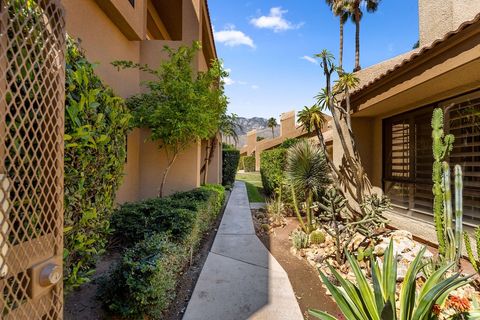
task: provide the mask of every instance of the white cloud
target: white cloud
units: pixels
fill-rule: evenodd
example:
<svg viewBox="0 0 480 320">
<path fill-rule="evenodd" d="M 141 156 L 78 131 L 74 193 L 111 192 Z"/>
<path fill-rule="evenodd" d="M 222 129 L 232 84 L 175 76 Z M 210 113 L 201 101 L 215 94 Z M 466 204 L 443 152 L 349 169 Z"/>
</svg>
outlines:
<svg viewBox="0 0 480 320">
<path fill-rule="evenodd" d="M 250 87 L 254 90 L 260 89 L 259 88 L 259 86 L 257 85 L 253 85 Z"/>
<path fill-rule="evenodd" d="M 229 24 L 224 30 L 220 31 L 214 31 L 214 36 L 215 40 L 228 46 L 232 47 L 244 45 L 248 46 L 255 49 L 255 45 L 252 38 L 247 35 L 241 31 L 235 29 L 235 26 Z"/>
<path fill-rule="evenodd" d="M 284 10 L 280 7 L 274 7 L 270 9 L 269 15 L 265 16 L 261 16 L 257 18 L 252 18 L 250 21 L 251 24 L 258 28 L 262 28 L 274 30 L 276 32 L 286 31 L 287 30 L 300 28 L 303 24 L 303 23 L 295 25 L 289 21 L 284 18 L 284 14 L 288 12 L 288 10 Z"/>
<path fill-rule="evenodd" d="M 235 84 L 235 82 L 232 78 L 228 77 L 224 78 L 223 77 L 223 81 L 224 81 L 226 86 L 229 86 Z"/>
<path fill-rule="evenodd" d="M 314 64 L 318 64 L 317 65 L 319 64 L 317 60 L 309 56 L 305 56 L 307 55 L 304 56 L 299 59 L 302 59 Z"/>
</svg>

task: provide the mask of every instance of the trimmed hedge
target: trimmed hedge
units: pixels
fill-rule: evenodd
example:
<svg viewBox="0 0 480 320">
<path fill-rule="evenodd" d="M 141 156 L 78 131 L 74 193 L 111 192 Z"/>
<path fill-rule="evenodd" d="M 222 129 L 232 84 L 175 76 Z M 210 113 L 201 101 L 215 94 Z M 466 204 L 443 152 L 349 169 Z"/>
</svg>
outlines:
<svg viewBox="0 0 480 320">
<path fill-rule="evenodd" d="M 261 157 L 261 168 L 260 170 L 262 182 L 265 194 L 269 196 L 274 196 L 281 186 L 284 179 L 284 173 L 286 162 L 287 149 L 281 148 L 270 150 L 262 152 Z"/>
<path fill-rule="evenodd" d="M 155 319 L 161 319 L 162 311 L 166 309 L 175 296 L 176 280 L 178 276 L 178 270 L 182 269 L 186 259 L 186 251 L 179 245 L 170 241 L 165 235 L 155 234 L 150 237 L 138 243 L 133 247 L 126 251 L 118 265 L 112 272 L 108 280 L 104 282 L 104 288 L 101 294 L 102 301 L 109 310 L 124 317 L 142 319 L 143 314 Z"/>
<path fill-rule="evenodd" d="M 112 224 L 115 228 L 115 234 L 128 247 L 119 263 L 108 277 L 102 284 L 100 291 L 101 299 L 108 310 L 123 317 L 161 319 L 162 313 L 175 297 L 175 290 L 180 273 L 187 267 L 191 254 L 199 244 L 205 232 L 209 230 L 219 213 L 224 201 L 224 186 L 208 185 L 192 191 L 179 193 L 165 198 L 151 199 L 135 203 L 125 204 L 116 211 L 112 219 Z"/>
<path fill-rule="evenodd" d="M 230 186 L 234 185 L 236 173 L 239 165 L 240 154 L 239 150 L 225 149 L 222 152 L 223 161 L 222 174 L 222 185 L 226 186 Z"/>
<path fill-rule="evenodd" d="M 240 159 L 240 163 L 239 168 L 240 170 L 244 170 L 246 172 L 255 172 L 255 156 L 242 156 Z"/>
</svg>

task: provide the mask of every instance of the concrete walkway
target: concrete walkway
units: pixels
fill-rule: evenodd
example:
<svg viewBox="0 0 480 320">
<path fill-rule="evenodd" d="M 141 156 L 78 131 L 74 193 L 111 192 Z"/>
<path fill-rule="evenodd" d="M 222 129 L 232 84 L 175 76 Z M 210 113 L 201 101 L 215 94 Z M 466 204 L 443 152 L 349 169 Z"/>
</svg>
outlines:
<svg viewBox="0 0 480 320">
<path fill-rule="evenodd" d="M 303 318 L 287 274 L 256 236 L 251 215 L 246 189 L 244 182 L 236 182 L 213 245 L 199 278 L 184 316 L 183 320 L 232 320 L 255 319 L 295 320 Z"/>
</svg>

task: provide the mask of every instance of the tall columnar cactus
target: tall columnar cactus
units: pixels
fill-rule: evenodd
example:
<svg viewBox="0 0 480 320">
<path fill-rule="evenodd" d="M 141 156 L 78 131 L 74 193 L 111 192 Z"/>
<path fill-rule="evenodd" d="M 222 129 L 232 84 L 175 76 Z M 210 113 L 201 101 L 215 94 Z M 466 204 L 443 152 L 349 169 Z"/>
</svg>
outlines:
<svg viewBox="0 0 480 320">
<path fill-rule="evenodd" d="M 443 200 L 443 207 L 444 211 L 443 216 L 443 223 L 444 235 L 443 240 L 445 244 L 445 257 L 448 262 L 453 261 L 456 257 L 456 250 L 455 239 L 452 227 L 452 223 L 453 219 L 452 214 L 452 198 L 451 189 L 450 168 L 448 163 L 444 161 L 442 164 L 442 169 L 443 173 L 442 178 Z"/>
<path fill-rule="evenodd" d="M 434 206 L 433 205 L 435 227 L 439 244 L 439 254 L 445 257 L 446 247 L 444 221 L 444 192 L 442 184 L 443 178 L 442 179 L 443 174 L 442 163 L 449 154 L 453 148 L 454 136 L 450 134 L 446 135 L 444 133 L 444 123 L 443 110 L 438 108 L 434 110 L 431 124 L 432 128 L 432 136 L 433 142 L 432 147 L 434 160 L 432 176 L 433 184 Z"/>
<path fill-rule="evenodd" d="M 476 257 L 473 252 L 469 236 L 467 232 L 464 232 L 465 248 L 467 252 L 470 261 L 474 269 L 477 273 L 480 273 L 480 267 L 479 263 L 480 257 L 480 227 L 477 227 L 475 231 L 476 245 L 477 253 Z"/>
<path fill-rule="evenodd" d="M 457 247 L 456 250 L 456 265 L 460 265 L 460 259 L 462 255 L 462 245 L 463 239 L 462 241 L 463 225 L 463 180 L 462 169 L 460 165 L 455 165 L 455 170 L 454 168 L 455 174 L 455 242 Z"/>
<path fill-rule="evenodd" d="M 442 166 L 443 173 L 442 177 L 444 196 L 443 194 L 444 201 L 443 205 L 444 209 L 444 220 L 443 224 L 444 232 L 445 252 L 444 258 L 449 262 L 455 262 L 455 267 L 459 266 L 462 253 L 463 214 L 463 189 L 462 170 L 460 165 L 456 165 L 454 170 L 455 172 L 455 226 L 453 226 L 452 199 L 451 189 L 450 168 L 447 162 L 443 161 Z"/>
</svg>

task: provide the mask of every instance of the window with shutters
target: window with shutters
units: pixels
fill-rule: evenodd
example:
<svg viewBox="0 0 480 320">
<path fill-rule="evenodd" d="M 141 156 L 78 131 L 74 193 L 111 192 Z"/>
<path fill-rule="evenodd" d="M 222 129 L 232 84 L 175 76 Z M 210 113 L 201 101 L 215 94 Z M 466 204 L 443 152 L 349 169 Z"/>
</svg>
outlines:
<svg viewBox="0 0 480 320">
<path fill-rule="evenodd" d="M 403 211 L 412 211 L 431 215 L 433 203 L 432 194 L 432 165 L 433 161 L 431 135 L 431 116 L 435 107 L 443 107 L 445 111 L 445 130 L 455 136 L 454 148 L 448 160 L 452 168 L 456 164 L 461 164 L 464 174 L 464 215 L 465 221 L 476 224 L 480 224 L 480 92 L 461 98 L 425 107 L 383 120 L 384 165 L 383 174 L 384 190 L 390 197 L 394 206 Z"/>
</svg>

